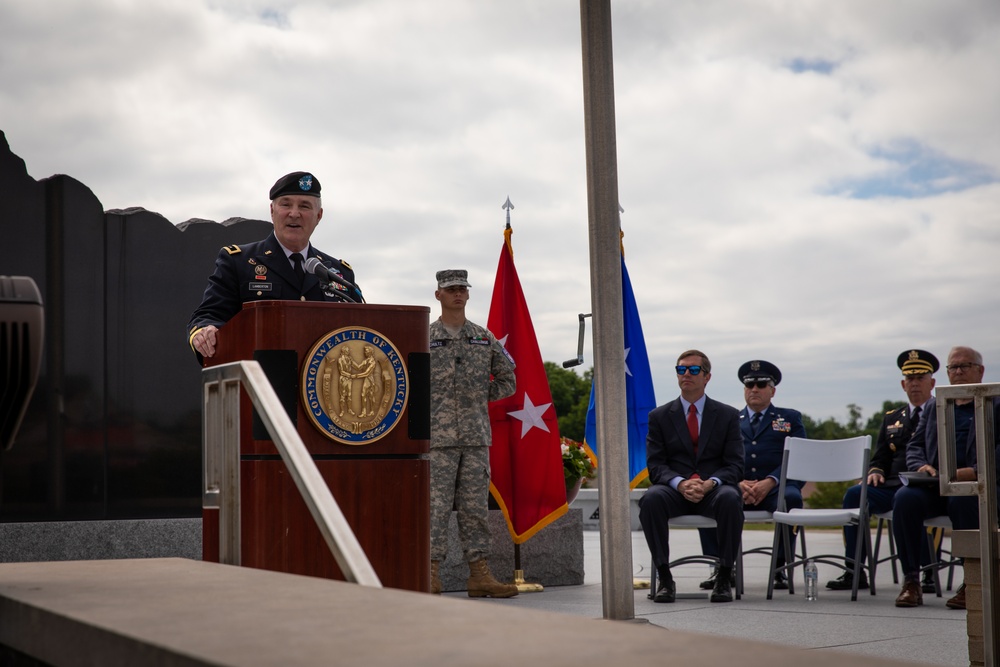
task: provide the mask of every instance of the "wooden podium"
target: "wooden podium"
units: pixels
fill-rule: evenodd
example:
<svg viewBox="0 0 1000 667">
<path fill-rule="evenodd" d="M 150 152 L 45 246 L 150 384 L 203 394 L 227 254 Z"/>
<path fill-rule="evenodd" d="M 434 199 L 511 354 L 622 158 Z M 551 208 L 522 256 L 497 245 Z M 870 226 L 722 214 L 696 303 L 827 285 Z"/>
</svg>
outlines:
<svg viewBox="0 0 1000 667">
<path fill-rule="evenodd" d="M 285 301 L 261 301 L 245 303 L 242 311 L 220 330 L 217 352 L 205 365 L 216 365 L 243 360 L 258 360 L 294 423 L 295 427 L 384 586 L 426 592 L 430 587 L 429 488 L 429 311 L 428 307 Z M 241 556 L 243 566 L 343 580 L 344 576 L 330 552 L 275 447 L 257 419 L 250 401 L 244 392 L 240 412 Z M 203 560 L 219 561 L 219 511 L 203 509 Z"/>
</svg>

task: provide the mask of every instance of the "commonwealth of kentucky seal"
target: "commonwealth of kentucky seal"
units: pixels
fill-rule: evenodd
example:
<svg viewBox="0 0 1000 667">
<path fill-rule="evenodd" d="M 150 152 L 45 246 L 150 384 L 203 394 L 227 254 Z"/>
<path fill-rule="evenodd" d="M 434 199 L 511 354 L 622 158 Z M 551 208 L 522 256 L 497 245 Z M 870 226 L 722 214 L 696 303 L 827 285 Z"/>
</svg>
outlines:
<svg viewBox="0 0 1000 667">
<path fill-rule="evenodd" d="M 364 445 L 382 438 L 396 426 L 405 408 L 408 396 L 408 378 L 405 365 L 393 343 L 377 331 L 359 327 L 348 327 L 329 332 L 314 344 L 307 357 L 302 372 L 303 398 L 305 409 L 314 425 L 329 438 L 347 445 Z"/>
</svg>

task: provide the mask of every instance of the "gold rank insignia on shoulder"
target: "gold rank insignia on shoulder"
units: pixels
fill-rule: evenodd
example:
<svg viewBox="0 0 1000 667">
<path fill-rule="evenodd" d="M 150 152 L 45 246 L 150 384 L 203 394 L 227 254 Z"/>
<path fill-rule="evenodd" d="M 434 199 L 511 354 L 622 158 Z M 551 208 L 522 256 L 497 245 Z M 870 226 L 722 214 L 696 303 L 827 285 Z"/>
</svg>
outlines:
<svg viewBox="0 0 1000 667">
<path fill-rule="evenodd" d="M 345 267 L 349 269 L 353 269 L 353 268 L 348 262 L 344 260 L 340 260 L 340 263 Z"/>
<path fill-rule="evenodd" d="M 241 253 L 241 248 L 237 245 L 231 245 L 223 248 L 229 255 L 233 255 Z"/>
</svg>

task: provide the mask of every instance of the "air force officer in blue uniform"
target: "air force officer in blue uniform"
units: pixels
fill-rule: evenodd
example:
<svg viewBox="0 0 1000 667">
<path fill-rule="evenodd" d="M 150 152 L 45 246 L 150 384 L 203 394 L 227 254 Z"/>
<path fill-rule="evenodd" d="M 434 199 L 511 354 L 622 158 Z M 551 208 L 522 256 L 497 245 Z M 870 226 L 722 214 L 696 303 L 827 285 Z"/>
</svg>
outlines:
<svg viewBox="0 0 1000 667">
<path fill-rule="evenodd" d="M 745 362 L 738 370 L 738 377 L 743 384 L 746 406 L 739 412 L 739 423 L 745 451 L 744 478 L 739 484 L 744 504 L 744 511 L 776 511 L 778 502 L 778 494 L 785 438 L 789 436 L 805 438 L 806 434 L 800 411 L 774 406 L 771 401 L 782 378 L 780 370 L 771 362 L 759 360 Z M 785 490 L 785 509 L 803 508 L 802 482 L 789 480 Z M 707 555 L 719 555 L 715 530 L 701 529 L 702 551 Z M 775 576 L 775 589 L 787 589 L 784 575 Z M 716 575 L 701 584 L 701 588 L 712 589 Z M 780 551 L 778 565 L 784 565 L 783 546 L 779 545 Z"/>
<path fill-rule="evenodd" d="M 320 181 L 309 172 L 294 172 L 281 177 L 270 190 L 270 210 L 274 231 L 265 239 L 255 243 L 227 246 L 221 250 L 201 303 L 192 315 L 188 328 L 189 345 L 203 358 L 215 355 L 218 330 L 240 311 L 244 302 L 259 300 L 346 301 L 363 302 L 360 290 L 353 286 L 355 274 L 349 264 L 317 250 L 309 241 L 323 215 Z M 344 286 L 332 280 L 322 280 L 316 275 L 305 270 L 303 265 L 309 258 L 316 258 L 329 274 L 347 281 L 352 287 Z"/>
</svg>

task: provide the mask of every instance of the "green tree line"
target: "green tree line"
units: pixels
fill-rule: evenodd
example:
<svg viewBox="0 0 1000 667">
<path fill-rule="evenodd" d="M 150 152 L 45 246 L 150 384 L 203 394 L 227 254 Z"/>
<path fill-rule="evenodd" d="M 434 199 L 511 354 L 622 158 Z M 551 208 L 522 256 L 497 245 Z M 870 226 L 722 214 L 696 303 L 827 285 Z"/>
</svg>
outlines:
<svg viewBox="0 0 1000 667">
<path fill-rule="evenodd" d="M 590 397 L 593 369 L 588 370 L 581 376 L 552 362 L 544 362 L 559 426 L 560 435 L 578 441 L 584 441 L 586 416 Z M 803 421 L 808 437 L 822 440 L 841 439 L 867 434 L 871 435 L 873 448 L 885 413 L 905 405 L 904 401 L 887 401 L 883 403 L 882 410 L 865 420 L 860 407 L 853 403 L 847 405 L 847 420 L 843 423 L 832 417 L 818 421 L 803 413 Z M 808 500 L 812 507 L 840 507 L 844 491 L 849 483 L 833 484 L 819 484 Z"/>
<path fill-rule="evenodd" d="M 583 441 L 593 373 L 592 367 L 581 376 L 552 362 L 544 362 L 561 435 L 574 440 Z M 870 433 L 874 444 L 884 413 L 905 405 L 904 401 L 885 401 L 880 412 L 874 414 L 865 422 L 860 406 L 852 403 L 847 405 L 848 414 L 846 422 L 842 423 L 831 417 L 818 421 L 803 413 L 803 422 L 809 437 L 823 440 L 847 438 Z"/>
</svg>

